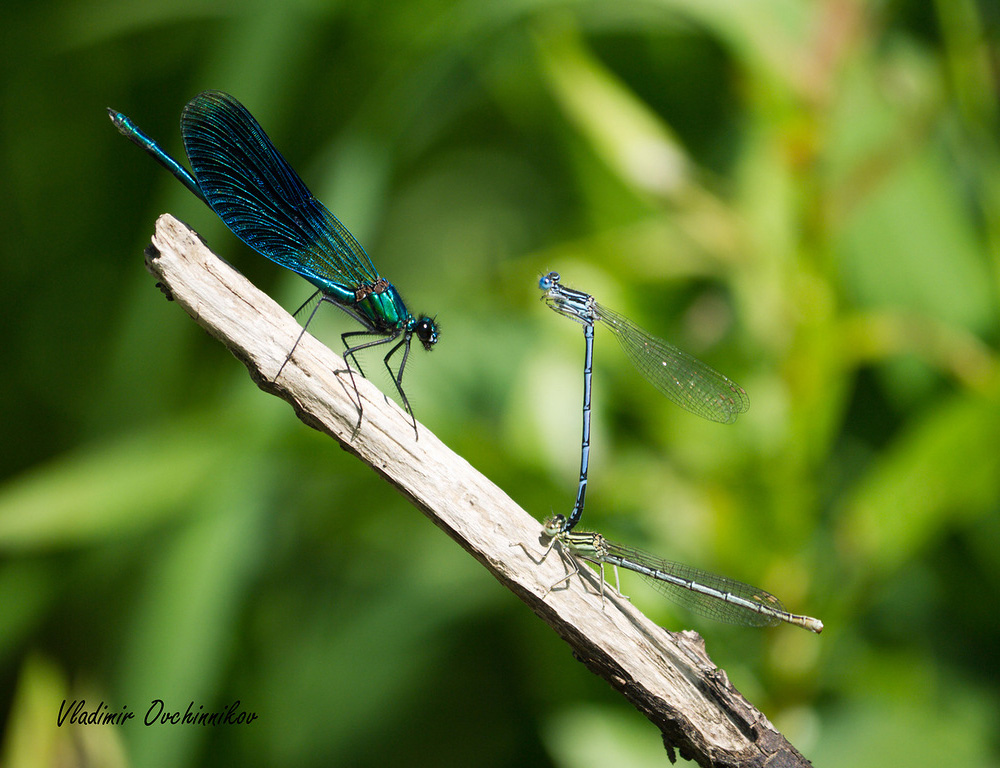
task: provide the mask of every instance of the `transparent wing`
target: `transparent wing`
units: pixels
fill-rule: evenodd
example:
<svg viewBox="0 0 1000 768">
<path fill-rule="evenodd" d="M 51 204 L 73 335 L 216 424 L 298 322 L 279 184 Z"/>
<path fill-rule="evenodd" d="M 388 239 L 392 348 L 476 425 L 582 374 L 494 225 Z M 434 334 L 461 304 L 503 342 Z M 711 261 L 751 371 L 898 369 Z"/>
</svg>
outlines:
<svg viewBox="0 0 1000 768">
<path fill-rule="evenodd" d="M 775 626 L 783 620 L 782 616 L 791 616 L 776 597 L 766 591 L 738 581 L 690 566 L 658 558 L 640 550 L 608 542 L 608 555 L 642 566 L 651 571 L 708 588 L 706 591 L 699 591 L 656 577 L 630 566 L 622 566 L 646 576 L 646 581 L 672 601 L 702 616 L 726 623 L 755 627 Z M 724 595 L 730 595 L 762 607 L 766 612 L 759 612 L 750 607 L 725 600 Z"/>
<path fill-rule="evenodd" d="M 749 397 L 741 387 L 703 362 L 663 340 L 654 337 L 623 316 L 595 302 L 593 306 L 595 317 L 612 331 L 630 360 L 640 373 L 672 402 L 693 413 L 715 422 L 730 423 L 749 408 Z"/>
</svg>

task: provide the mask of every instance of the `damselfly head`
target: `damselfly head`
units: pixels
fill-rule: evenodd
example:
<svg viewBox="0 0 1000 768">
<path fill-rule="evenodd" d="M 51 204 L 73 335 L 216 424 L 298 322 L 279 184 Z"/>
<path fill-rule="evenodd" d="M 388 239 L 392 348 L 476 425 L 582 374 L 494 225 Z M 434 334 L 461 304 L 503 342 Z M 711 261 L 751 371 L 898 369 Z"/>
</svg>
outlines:
<svg viewBox="0 0 1000 768">
<path fill-rule="evenodd" d="M 557 272 L 552 271 L 541 277 L 539 283 L 539 288 L 544 291 L 548 291 L 550 290 L 559 284 L 560 276 Z"/>
<path fill-rule="evenodd" d="M 413 332 L 426 350 L 430 351 L 437 342 L 439 335 L 439 327 L 435 319 L 425 315 L 421 315 L 418 319 L 413 327 Z"/>
<path fill-rule="evenodd" d="M 566 520 L 565 516 L 560 514 L 556 514 L 546 520 L 543 525 L 543 535 L 548 538 L 552 538 L 562 532 L 565 526 Z"/>
</svg>

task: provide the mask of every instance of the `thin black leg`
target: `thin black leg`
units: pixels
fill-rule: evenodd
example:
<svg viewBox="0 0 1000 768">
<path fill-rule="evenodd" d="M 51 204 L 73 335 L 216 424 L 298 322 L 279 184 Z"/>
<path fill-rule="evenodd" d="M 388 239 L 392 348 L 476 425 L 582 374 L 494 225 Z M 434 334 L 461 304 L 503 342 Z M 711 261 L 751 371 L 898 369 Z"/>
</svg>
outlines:
<svg viewBox="0 0 1000 768">
<path fill-rule="evenodd" d="M 415 416 L 404 391 L 402 387 L 402 377 L 410 350 L 411 334 L 407 333 L 402 340 L 397 343 L 387 354 L 384 358 L 383 361 L 393 380 L 406 410 L 410 414 L 412 423 L 415 433 L 415 439 L 419 441 L 419 435 Z M 398 371 L 394 374 L 389 363 L 390 359 L 402 345 L 404 348 L 403 356 Z"/>
<path fill-rule="evenodd" d="M 359 371 L 364 375 L 356 356 L 356 352 L 369 348 L 390 343 L 399 337 L 401 331 L 397 330 L 391 334 L 383 336 L 377 339 L 361 344 L 352 347 L 348 345 L 347 339 L 356 336 L 367 336 L 376 335 L 375 331 L 354 331 L 341 334 L 342 341 L 345 345 L 344 357 L 356 396 L 359 409 L 359 417 L 363 416 L 363 405 L 354 378 L 349 358 L 353 358 Z"/>
<path fill-rule="evenodd" d="M 284 368 L 292 356 L 294 352 L 323 302 L 323 297 L 314 307 L 295 342 L 279 368 L 272 381 L 276 381 L 281 374 Z M 295 314 L 298 314 L 308 303 L 312 301 L 317 292 L 313 292 L 315 293 L 302 305 L 296 310 Z"/>
</svg>

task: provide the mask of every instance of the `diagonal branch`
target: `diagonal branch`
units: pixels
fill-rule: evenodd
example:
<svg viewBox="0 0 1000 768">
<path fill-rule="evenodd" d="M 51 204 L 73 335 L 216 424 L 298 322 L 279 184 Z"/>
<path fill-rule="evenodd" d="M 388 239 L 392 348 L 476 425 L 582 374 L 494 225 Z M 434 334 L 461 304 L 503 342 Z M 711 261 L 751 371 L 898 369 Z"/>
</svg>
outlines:
<svg viewBox="0 0 1000 768">
<path fill-rule="evenodd" d="M 712 665 L 700 636 L 693 632 L 670 633 L 648 620 L 631 603 L 610 593 L 603 603 L 593 571 L 581 568 L 589 584 L 571 578 L 567 586 L 545 594 L 567 572 L 556 556 L 539 561 L 544 544 L 539 523 L 422 425 L 416 441 L 408 416 L 366 379 L 355 377 L 364 409 L 362 422 L 343 360 L 306 333 L 276 381 L 272 381 L 302 330 L 292 316 L 209 250 L 195 233 L 167 214 L 159 218 L 151 247 L 147 249 L 147 264 L 166 294 L 244 363 L 258 387 L 289 402 L 302 422 L 328 435 L 386 479 L 544 620 L 570 645 L 575 656 L 622 694 L 661 730 L 671 760 L 676 750 L 703 766 L 802 766 L 810 763 L 731 685 L 725 673 Z"/>
</svg>

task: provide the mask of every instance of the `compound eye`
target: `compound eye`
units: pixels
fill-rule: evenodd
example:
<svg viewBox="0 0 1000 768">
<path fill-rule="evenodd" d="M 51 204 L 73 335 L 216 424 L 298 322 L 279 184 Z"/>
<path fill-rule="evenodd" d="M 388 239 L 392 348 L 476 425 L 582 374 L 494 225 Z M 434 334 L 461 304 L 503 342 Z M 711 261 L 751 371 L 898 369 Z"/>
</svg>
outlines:
<svg viewBox="0 0 1000 768">
<path fill-rule="evenodd" d="M 546 537 L 551 538 L 562 532 L 565 526 L 566 520 L 565 516 L 561 514 L 556 514 L 546 520 L 543 526 L 543 532 Z"/>
<path fill-rule="evenodd" d="M 425 349 L 430 350 L 434 344 L 438 341 L 438 328 L 435 321 L 431 318 L 427 316 L 421 316 L 414 327 L 414 333 L 423 345 Z"/>
<path fill-rule="evenodd" d="M 546 291 L 558 284 L 560 277 L 557 272 L 549 272 L 540 279 L 539 284 L 539 288 Z"/>
</svg>

